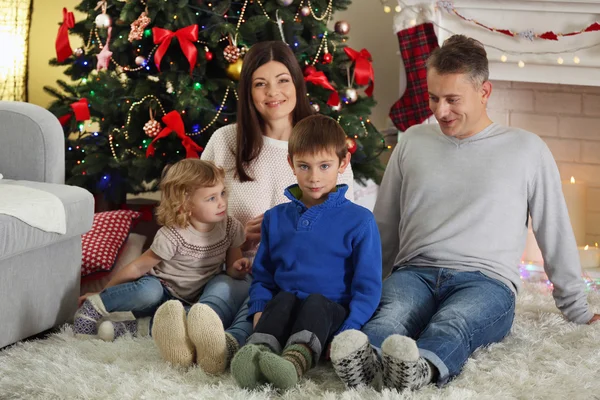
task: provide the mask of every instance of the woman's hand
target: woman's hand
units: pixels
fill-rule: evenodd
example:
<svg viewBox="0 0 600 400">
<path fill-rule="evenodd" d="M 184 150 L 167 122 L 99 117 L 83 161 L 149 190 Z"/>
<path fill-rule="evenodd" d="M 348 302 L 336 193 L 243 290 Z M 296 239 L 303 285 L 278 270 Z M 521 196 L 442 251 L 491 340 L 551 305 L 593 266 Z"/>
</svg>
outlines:
<svg viewBox="0 0 600 400">
<path fill-rule="evenodd" d="M 263 219 L 264 214 L 262 214 L 248 221 L 245 226 L 245 232 L 246 240 L 241 247 L 243 251 L 253 250 L 257 247 L 260 242 L 261 234 L 261 226 Z"/>
</svg>

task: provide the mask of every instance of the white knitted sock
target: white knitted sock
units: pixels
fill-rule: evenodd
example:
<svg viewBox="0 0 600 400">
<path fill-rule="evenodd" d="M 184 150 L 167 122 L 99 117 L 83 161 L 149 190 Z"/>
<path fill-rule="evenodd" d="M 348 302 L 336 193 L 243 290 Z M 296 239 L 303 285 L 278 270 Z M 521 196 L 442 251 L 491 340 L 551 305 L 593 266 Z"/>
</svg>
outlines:
<svg viewBox="0 0 600 400">
<path fill-rule="evenodd" d="M 194 347 L 188 336 L 186 320 L 186 313 L 181 302 L 177 300 L 170 300 L 161 305 L 154 315 L 154 320 L 152 328 L 152 337 L 158 348 L 163 359 L 172 364 L 187 367 L 192 366 L 195 356 Z"/>
<path fill-rule="evenodd" d="M 226 336 L 221 319 L 210 307 L 204 304 L 195 304 L 188 313 L 187 322 L 189 336 L 196 349 L 196 363 L 205 372 L 211 374 L 219 374 L 224 372 L 229 361 L 229 354 Z"/>
</svg>

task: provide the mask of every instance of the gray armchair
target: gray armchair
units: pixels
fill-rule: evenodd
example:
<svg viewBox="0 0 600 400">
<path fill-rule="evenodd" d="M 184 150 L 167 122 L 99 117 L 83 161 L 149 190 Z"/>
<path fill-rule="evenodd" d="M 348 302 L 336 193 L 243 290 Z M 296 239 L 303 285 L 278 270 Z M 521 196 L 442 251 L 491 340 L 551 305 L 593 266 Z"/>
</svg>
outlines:
<svg viewBox="0 0 600 400">
<path fill-rule="evenodd" d="M 81 235 L 90 229 L 93 221 L 94 203 L 93 196 L 85 189 L 64 185 L 65 165 L 63 131 L 56 117 L 46 110 L 33 104 L 14 102 L 0 102 L 0 174 L 4 175 L 0 182 L 0 197 L 7 196 L 14 184 L 53 193 L 61 200 L 65 208 L 67 230 L 65 234 L 51 233 L 35 228 L 8 214 L 0 214 L 0 348 L 64 323 L 71 318 L 76 310 L 80 281 L 81 255 Z"/>
</svg>

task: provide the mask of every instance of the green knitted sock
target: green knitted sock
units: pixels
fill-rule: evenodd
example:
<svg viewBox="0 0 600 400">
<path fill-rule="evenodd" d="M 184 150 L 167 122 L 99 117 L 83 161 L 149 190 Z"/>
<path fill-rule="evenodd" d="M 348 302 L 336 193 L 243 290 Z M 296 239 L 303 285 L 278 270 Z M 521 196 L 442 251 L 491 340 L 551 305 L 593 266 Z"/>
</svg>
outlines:
<svg viewBox="0 0 600 400">
<path fill-rule="evenodd" d="M 300 344 L 293 344 L 285 348 L 281 356 L 271 353 L 261 353 L 259 357 L 259 366 L 266 379 L 276 387 L 282 389 L 288 389 L 294 386 L 298 383 L 298 379 L 312 366 L 312 351 L 306 345 Z"/>
<path fill-rule="evenodd" d="M 247 344 L 240 348 L 231 361 L 230 369 L 232 375 L 240 387 L 249 389 L 253 389 L 262 384 L 265 380 L 259 368 L 259 360 L 260 354 L 272 352 L 268 347 L 262 345 Z"/>
</svg>

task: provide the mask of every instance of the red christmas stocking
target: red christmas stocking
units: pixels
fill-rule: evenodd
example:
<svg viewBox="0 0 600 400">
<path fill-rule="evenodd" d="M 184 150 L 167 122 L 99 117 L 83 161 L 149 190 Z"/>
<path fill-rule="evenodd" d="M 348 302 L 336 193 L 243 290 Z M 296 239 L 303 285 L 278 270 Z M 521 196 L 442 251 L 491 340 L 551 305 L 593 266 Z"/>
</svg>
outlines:
<svg viewBox="0 0 600 400">
<path fill-rule="evenodd" d="M 396 127 L 402 131 L 406 131 L 410 126 L 422 123 L 432 114 L 429 108 L 429 98 L 426 79 L 426 61 L 432 51 L 439 46 L 432 23 L 424 23 L 398 32 L 399 45 L 407 76 L 407 87 L 405 92 L 395 104 L 391 107 L 389 115 Z"/>
</svg>

